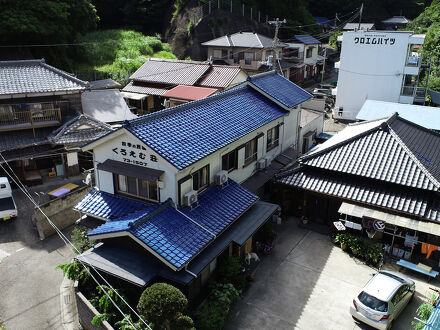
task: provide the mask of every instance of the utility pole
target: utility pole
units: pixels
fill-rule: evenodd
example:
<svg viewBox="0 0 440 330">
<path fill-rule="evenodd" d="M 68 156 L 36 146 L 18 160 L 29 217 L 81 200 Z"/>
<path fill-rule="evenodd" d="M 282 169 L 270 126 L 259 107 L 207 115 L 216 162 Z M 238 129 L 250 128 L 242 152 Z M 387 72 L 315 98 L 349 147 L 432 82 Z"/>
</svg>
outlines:
<svg viewBox="0 0 440 330">
<path fill-rule="evenodd" d="M 321 84 L 322 84 L 324 80 L 324 76 L 326 61 L 326 57 L 327 47 L 325 47 L 324 50 L 324 55 L 323 66 L 322 71 Z"/>
<path fill-rule="evenodd" d="M 338 13 L 335 14 L 334 28 L 336 29 L 337 25 L 338 20 L 339 22 Z"/>
<path fill-rule="evenodd" d="M 359 31 L 361 28 L 361 23 L 363 11 L 363 8 L 364 4 L 362 3 L 360 10 L 359 22 L 358 29 Z"/>
<path fill-rule="evenodd" d="M 279 43 L 278 35 L 279 29 L 281 25 L 286 23 L 286 19 L 285 19 L 282 21 L 281 22 L 277 17 L 275 21 L 268 21 L 269 24 L 274 24 L 275 26 L 275 36 L 274 34 L 272 49 L 274 57 L 275 55 L 279 66 L 281 75 L 283 75 L 284 77 L 281 67 L 278 55 L 276 52 L 276 47 Z"/>
</svg>

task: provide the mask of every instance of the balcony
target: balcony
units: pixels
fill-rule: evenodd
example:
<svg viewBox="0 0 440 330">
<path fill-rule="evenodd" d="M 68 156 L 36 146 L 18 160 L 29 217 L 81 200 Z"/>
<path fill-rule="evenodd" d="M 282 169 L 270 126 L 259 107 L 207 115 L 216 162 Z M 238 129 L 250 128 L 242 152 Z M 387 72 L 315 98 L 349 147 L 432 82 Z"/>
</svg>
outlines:
<svg viewBox="0 0 440 330">
<path fill-rule="evenodd" d="M 425 87 L 405 86 L 402 86 L 401 91 L 401 96 L 400 101 L 403 103 L 413 103 L 415 102 L 420 103 L 424 102 L 426 94 L 427 88 Z"/>
<path fill-rule="evenodd" d="M 32 129 L 40 127 L 57 126 L 61 124 L 61 112 L 60 108 L 49 108 L 32 110 L 16 111 L 15 110 L 16 105 L 0 105 L 0 131 L 8 131 L 24 129 Z"/>
</svg>

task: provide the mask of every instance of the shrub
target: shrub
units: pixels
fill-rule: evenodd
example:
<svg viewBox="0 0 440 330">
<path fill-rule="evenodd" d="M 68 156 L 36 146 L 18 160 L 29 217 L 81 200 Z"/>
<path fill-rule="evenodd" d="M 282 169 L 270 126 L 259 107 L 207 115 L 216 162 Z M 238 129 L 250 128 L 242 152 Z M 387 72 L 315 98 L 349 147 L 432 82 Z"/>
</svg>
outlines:
<svg viewBox="0 0 440 330">
<path fill-rule="evenodd" d="M 90 229 L 83 226 L 75 226 L 75 227 L 72 232 L 71 236 L 72 242 L 77 250 L 81 253 L 93 247 L 92 243 L 86 235 L 90 230 Z"/>
<path fill-rule="evenodd" d="M 144 290 L 139 300 L 137 307 L 138 311 L 148 320 L 150 321 L 159 328 L 165 327 L 167 329 L 176 324 L 176 322 L 181 325 L 188 324 L 188 318 L 182 319 L 183 313 L 186 309 L 187 305 L 187 299 L 180 290 L 169 284 L 163 283 L 156 283 Z"/>
<path fill-rule="evenodd" d="M 227 313 L 224 309 L 222 305 L 217 303 L 213 301 L 208 301 L 199 307 L 194 314 L 196 329 L 201 330 L 219 330 L 223 328 L 225 321 L 227 317 Z"/>
<path fill-rule="evenodd" d="M 433 304 L 436 298 L 436 295 L 431 293 L 427 298 L 427 302 L 424 303 L 419 306 L 416 312 L 417 317 L 423 321 L 427 321 L 434 308 Z M 425 326 L 425 324 L 421 322 L 416 321 L 412 321 L 411 323 L 414 327 L 415 330 L 422 330 Z"/>
<path fill-rule="evenodd" d="M 249 287 L 249 282 L 244 271 L 245 267 L 243 263 L 238 257 L 233 256 L 221 261 L 218 266 L 217 275 L 218 281 L 222 283 L 229 283 L 233 284 L 236 289 L 243 292 Z"/>
</svg>

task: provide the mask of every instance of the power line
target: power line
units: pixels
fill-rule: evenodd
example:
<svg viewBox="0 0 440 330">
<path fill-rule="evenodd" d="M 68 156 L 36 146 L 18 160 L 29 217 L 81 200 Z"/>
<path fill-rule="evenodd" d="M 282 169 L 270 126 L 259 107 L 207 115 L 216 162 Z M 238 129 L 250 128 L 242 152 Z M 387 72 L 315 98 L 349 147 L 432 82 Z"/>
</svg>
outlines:
<svg viewBox="0 0 440 330">
<path fill-rule="evenodd" d="M 66 236 L 62 232 L 50 219 L 36 202 L 25 186 L 18 177 L 14 170 L 11 167 L 0 151 L 0 155 L 5 163 L 6 163 L 11 172 L 11 174 L 0 162 L 0 166 L 19 188 L 25 195 L 34 205 L 45 217 L 49 223 L 54 229 L 63 241 L 71 249 L 72 253 L 76 253 L 80 254 L 80 252 Z M 90 265 L 93 269 L 105 282 L 119 297 L 131 310 L 147 327 L 148 329 L 152 330 L 146 322 L 140 316 L 126 301 L 112 286 L 98 271 L 93 265 Z M 122 315 L 125 319 L 125 315 L 120 308 L 114 301 L 107 292 L 80 259 L 77 259 L 80 263 L 103 291 L 117 309 Z M 128 319 L 127 320 L 132 327 L 136 329 L 133 323 Z M 15 177 L 17 180 L 14 179 L 14 175 Z"/>
</svg>

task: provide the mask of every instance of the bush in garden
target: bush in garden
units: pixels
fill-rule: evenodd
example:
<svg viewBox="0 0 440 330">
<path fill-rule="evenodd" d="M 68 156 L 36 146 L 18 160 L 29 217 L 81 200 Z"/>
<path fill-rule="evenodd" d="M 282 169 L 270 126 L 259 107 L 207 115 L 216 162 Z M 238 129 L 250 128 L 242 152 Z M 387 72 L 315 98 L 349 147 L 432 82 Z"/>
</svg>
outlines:
<svg viewBox="0 0 440 330">
<path fill-rule="evenodd" d="M 226 283 L 232 283 L 236 289 L 242 292 L 246 290 L 249 286 L 249 282 L 246 277 L 246 275 L 243 271 L 244 269 L 244 265 L 240 258 L 233 256 L 231 256 L 221 262 L 218 267 L 217 272 L 217 277 L 219 282 Z"/>
<path fill-rule="evenodd" d="M 180 290 L 169 284 L 163 283 L 156 283 L 144 290 L 139 300 L 137 307 L 138 310 L 146 319 L 154 324 L 156 328 L 174 329 L 180 326 L 180 329 L 188 329 L 192 328 L 190 318 L 183 316 L 187 306 L 187 300 L 183 293 Z M 188 328 L 184 328 L 181 326 L 188 326 Z"/>
</svg>

